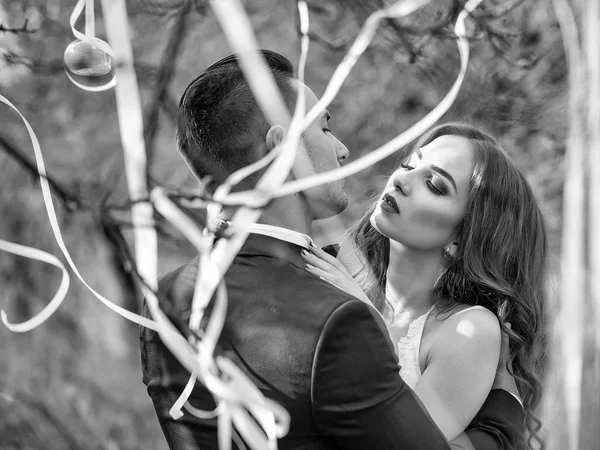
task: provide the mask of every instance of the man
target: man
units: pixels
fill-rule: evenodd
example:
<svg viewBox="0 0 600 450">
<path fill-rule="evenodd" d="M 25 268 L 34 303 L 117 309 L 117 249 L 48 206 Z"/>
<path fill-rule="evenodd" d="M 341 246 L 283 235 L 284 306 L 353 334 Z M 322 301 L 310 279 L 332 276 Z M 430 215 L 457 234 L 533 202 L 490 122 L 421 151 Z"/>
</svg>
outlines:
<svg viewBox="0 0 600 450">
<path fill-rule="evenodd" d="M 397 361 L 379 315 L 369 306 L 306 271 L 300 254 L 302 247 L 308 245 L 311 221 L 336 215 L 348 204 L 340 181 L 274 200 L 266 207 L 260 221 L 272 235 L 251 234 L 225 276 L 229 301 L 226 321 L 219 343 L 220 348 L 237 364 L 265 395 L 283 405 L 291 415 L 290 432 L 278 442 L 281 449 L 450 449 L 449 445 L 411 390 L 399 377 Z M 285 131 L 280 125 L 270 126 L 258 107 L 234 57 L 228 57 L 213 65 L 192 81 L 181 100 L 177 125 L 178 146 L 183 157 L 197 177 L 211 175 L 218 184 L 230 173 L 259 159 L 282 141 Z M 189 374 L 167 350 L 155 332 L 143 328 L 140 333 L 144 379 L 167 441 L 172 449 L 217 449 L 217 420 L 199 420 L 187 414 L 176 422 L 167 413 L 189 380 Z M 317 173 L 337 168 L 348 157 L 348 150 L 328 129 L 329 114 L 325 111 L 302 136 L 306 156 Z M 163 277 L 158 289 L 178 311 L 189 311 L 199 261 L 195 259 Z M 293 67 L 289 61 L 276 53 L 264 51 L 264 55 L 289 109 L 293 110 L 298 88 L 305 91 L 309 110 L 318 100 L 310 89 L 293 78 Z M 473 439 L 488 448 L 502 448 L 502 442 L 513 437 L 498 424 L 494 411 L 506 403 L 491 396 L 472 429 Z M 212 396 L 198 383 L 188 401 L 197 408 L 212 410 L 215 406 Z M 240 188 L 249 188 L 257 181 L 258 175 L 247 179 Z"/>
</svg>

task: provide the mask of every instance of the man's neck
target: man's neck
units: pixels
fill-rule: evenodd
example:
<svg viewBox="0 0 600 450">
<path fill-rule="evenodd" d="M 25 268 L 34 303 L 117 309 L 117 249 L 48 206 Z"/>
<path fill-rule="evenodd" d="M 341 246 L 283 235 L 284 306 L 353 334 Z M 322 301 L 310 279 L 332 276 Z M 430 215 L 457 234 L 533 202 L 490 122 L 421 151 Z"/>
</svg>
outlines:
<svg viewBox="0 0 600 450">
<path fill-rule="evenodd" d="M 303 199 L 300 194 L 293 194 L 282 198 L 274 199 L 264 210 L 257 223 L 267 225 L 283 228 L 301 233 L 310 236 L 313 220 Z M 219 217 L 225 220 L 232 220 L 234 215 L 230 212 L 226 212 Z"/>
<path fill-rule="evenodd" d="M 307 210 L 304 200 L 298 195 L 291 195 L 279 199 L 275 199 L 265 210 L 257 222 L 263 224 L 280 227 L 299 232 L 303 234 L 310 235 L 312 226 L 312 218 Z"/>
</svg>

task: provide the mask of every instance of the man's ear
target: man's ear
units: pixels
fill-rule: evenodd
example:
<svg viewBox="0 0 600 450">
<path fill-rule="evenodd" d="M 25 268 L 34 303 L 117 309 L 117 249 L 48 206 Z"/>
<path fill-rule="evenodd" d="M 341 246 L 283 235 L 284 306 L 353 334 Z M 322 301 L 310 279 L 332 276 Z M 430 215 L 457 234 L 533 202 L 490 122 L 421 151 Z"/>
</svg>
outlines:
<svg viewBox="0 0 600 450">
<path fill-rule="evenodd" d="M 266 135 L 266 143 L 268 151 L 272 150 L 281 143 L 285 135 L 285 131 L 281 125 L 272 125 L 269 129 Z"/>
</svg>

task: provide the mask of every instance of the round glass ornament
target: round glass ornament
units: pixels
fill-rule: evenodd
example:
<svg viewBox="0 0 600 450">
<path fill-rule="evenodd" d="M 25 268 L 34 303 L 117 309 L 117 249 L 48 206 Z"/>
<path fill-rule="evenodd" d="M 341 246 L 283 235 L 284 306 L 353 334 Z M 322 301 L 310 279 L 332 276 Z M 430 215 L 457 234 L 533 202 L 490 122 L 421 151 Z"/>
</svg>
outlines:
<svg viewBox="0 0 600 450">
<path fill-rule="evenodd" d="M 65 50 L 64 57 L 64 65 L 65 71 L 68 77 L 75 85 L 84 90 L 96 92 L 103 91 L 112 88 L 116 83 L 116 72 L 113 59 L 113 51 L 108 43 L 98 38 L 91 38 L 83 40 L 78 39 L 70 43 Z"/>
</svg>

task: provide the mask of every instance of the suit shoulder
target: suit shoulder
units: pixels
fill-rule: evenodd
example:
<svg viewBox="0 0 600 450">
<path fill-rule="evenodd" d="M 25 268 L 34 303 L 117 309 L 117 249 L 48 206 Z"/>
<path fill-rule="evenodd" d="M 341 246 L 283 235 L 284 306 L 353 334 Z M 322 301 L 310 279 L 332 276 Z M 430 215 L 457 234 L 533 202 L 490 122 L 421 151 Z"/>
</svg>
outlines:
<svg viewBox="0 0 600 450">
<path fill-rule="evenodd" d="M 198 258 L 194 258 L 189 262 L 166 274 L 159 278 L 158 283 L 158 289 L 159 293 L 165 296 L 167 300 L 180 308 L 186 308 L 193 295 L 198 265 Z"/>
<path fill-rule="evenodd" d="M 334 307 L 324 322 L 323 326 L 317 347 L 317 352 L 331 341 L 344 340 L 348 337 L 352 340 L 356 339 L 363 340 L 377 340 L 381 339 L 387 348 L 393 352 L 393 346 L 387 332 L 387 328 L 383 317 L 373 306 L 369 305 L 362 301 L 354 298 L 350 298 Z"/>
<path fill-rule="evenodd" d="M 182 277 L 186 278 L 190 277 L 194 277 L 197 271 L 198 263 L 198 258 L 196 257 L 186 263 L 167 273 L 158 278 L 158 283 L 159 287 L 167 287 L 177 281 Z"/>
<path fill-rule="evenodd" d="M 335 306 L 332 310 L 327 323 L 334 323 L 341 320 L 347 320 L 347 318 L 358 319 L 362 320 L 366 319 L 370 322 L 372 318 L 377 324 L 383 324 L 385 323 L 382 315 L 374 306 L 354 297 L 348 295 L 344 296 L 339 295 L 335 299 Z"/>
</svg>

